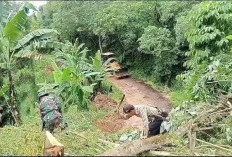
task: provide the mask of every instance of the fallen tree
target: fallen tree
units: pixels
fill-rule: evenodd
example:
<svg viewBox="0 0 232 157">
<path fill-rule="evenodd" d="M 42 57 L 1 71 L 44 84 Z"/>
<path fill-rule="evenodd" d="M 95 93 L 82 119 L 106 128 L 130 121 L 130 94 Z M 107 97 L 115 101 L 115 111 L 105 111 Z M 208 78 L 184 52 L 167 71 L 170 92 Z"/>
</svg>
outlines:
<svg viewBox="0 0 232 157">
<path fill-rule="evenodd" d="M 191 119 L 187 121 L 182 123 L 176 131 L 177 135 L 182 136 L 187 136 L 189 140 L 189 147 L 191 151 L 194 151 L 196 145 L 196 141 L 200 142 L 198 141 L 200 140 L 196 138 L 198 133 L 198 135 L 204 133 L 211 134 L 212 137 L 215 133 L 214 132 L 215 130 L 220 128 L 224 125 L 224 121 L 227 117 L 231 115 L 232 109 L 232 98 L 227 96 L 228 95 L 221 95 L 219 103 L 216 105 L 206 104 L 198 111 L 197 112 L 198 114 Z M 213 145 L 212 143 L 211 146 Z M 216 147 L 219 148 L 221 147 Z"/>
<path fill-rule="evenodd" d="M 165 146 L 167 146 L 171 144 L 170 141 L 168 143 L 166 139 L 170 138 L 169 137 L 169 134 L 163 134 L 165 135 L 156 136 L 145 139 L 140 139 L 128 142 L 120 145 L 107 151 L 100 155 L 103 156 L 116 156 L 114 155 L 121 156 L 134 156 L 143 152 L 145 152 L 151 150 L 156 150 L 160 149 Z"/>
</svg>

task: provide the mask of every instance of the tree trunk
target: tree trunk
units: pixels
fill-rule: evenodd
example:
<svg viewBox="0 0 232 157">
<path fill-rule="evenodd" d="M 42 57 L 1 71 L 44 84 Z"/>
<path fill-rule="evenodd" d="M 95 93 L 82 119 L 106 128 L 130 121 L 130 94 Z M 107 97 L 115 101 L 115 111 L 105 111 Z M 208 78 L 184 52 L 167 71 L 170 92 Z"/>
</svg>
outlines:
<svg viewBox="0 0 232 157">
<path fill-rule="evenodd" d="M 35 89 L 36 89 L 36 77 L 34 67 L 34 61 L 35 60 L 31 59 L 31 66 L 33 74 L 33 79 L 32 77 L 33 81 L 32 79 L 33 83 L 33 90 L 34 88 L 33 92 L 34 98 L 34 102 L 38 101 L 37 100 L 37 93 Z M 35 108 L 35 102 L 33 107 Z"/>
<path fill-rule="evenodd" d="M 140 153 L 151 150 L 152 149 L 158 149 L 168 144 L 166 141 L 167 138 L 168 140 L 168 134 L 163 134 L 165 135 L 156 136 L 145 139 L 140 139 L 128 142 L 121 145 L 103 153 L 101 156 L 134 156 Z"/>
<path fill-rule="evenodd" d="M 64 156 L 64 145 L 57 141 L 57 139 L 48 131 L 46 131 L 46 138 L 44 144 L 44 156 Z"/>
<path fill-rule="evenodd" d="M 16 103 L 16 96 L 14 87 L 12 75 L 10 70 L 8 70 L 8 74 L 10 87 L 9 93 L 10 101 L 11 112 L 13 117 L 16 124 L 17 126 L 21 121 L 20 117 L 19 112 L 18 110 L 15 101 Z"/>
<path fill-rule="evenodd" d="M 99 43 L 99 47 L 102 54 L 103 52 L 102 45 L 101 36 L 99 34 L 98 37 L 99 41 L 98 39 Z"/>
</svg>

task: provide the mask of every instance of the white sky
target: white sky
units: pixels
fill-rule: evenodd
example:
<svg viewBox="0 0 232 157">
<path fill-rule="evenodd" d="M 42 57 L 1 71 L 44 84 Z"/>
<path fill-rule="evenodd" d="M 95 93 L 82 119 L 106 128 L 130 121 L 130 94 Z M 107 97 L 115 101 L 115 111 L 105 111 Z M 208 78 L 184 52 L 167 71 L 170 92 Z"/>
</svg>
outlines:
<svg viewBox="0 0 232 157">
<path fill-rule="evenodd" d="M 39 7 L 42 5 L 46 4 L 48 2 L 46 1 L 27 1 L 31 3 L 38 8 Z M 15 1 L 18 2 L 23 2 L 21 1 Z"/>
<path fill-rule="evenodd" d="M 47 3 L 47 1 L 29 1 L 29 2 L 38 7 Z"/>
</svg>

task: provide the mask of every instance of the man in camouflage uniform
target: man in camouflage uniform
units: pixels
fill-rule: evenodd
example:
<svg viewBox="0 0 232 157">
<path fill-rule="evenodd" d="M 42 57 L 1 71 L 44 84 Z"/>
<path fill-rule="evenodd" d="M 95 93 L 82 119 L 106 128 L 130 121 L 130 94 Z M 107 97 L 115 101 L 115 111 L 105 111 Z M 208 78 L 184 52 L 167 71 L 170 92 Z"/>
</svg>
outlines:
<svg viewBox="0 0 232 157">
<path fill-rule="evenodd" d="M 125 114 L 125 119 L 127 119 L 135 115 L 138 117 L 142 118 L 143 124 L 143 137 L 141 138 L 145 138 L 153 136 L 160 134 L 160 127 L 163 121 L 167 121 L 169 120 L 165 118 L 169 115 L 167 114 L 169 113 L 162 111 L 156 107 L 149 105 L 133 105 L 129 104 L 123 107 L 123 111 L 126 115 Z"/>
<path fill-rule="evenodd" d="M 51 93 L 41 92 L 40 92 L 38 96 L 39 96 L 39 100 L 40 102 L 39 107 L 42 120 L 42 130 L 44 129 L 49 130 L 52 134 L 54 130 L 54 129 L 60 126 L 63 130 L 64 129 L 64 125 L 62 125 L 63 121 L 62 118 L 61 101 L 57 96 Z"/>
</svg>

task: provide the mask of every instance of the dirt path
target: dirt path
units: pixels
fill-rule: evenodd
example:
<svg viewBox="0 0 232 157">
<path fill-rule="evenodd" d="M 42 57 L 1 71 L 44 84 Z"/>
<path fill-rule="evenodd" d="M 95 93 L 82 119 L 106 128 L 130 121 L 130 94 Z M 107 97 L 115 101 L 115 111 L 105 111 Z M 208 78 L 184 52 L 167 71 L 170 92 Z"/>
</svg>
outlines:
<svg viewBox="0 0 232 157">
<path fill-rule="evenodd" d="M 141 81 L 136 80 L 132 78 L 119 79 L 119 80 L 116 79 L 111 77 L 111 78 L 108 79 L 119 88 L 125 95 L 126 104 L 127 103 L 129 103 L 135 105 L 143 104 L 144 105 L 148 104 L 156 106 L 167 111 L 170 111 L 171 109 L 170 100 L 169 102 L 168 96 L 160 92 L 155 90 Z M 135 116 L 134 116 L 127 120 L 126 119 L 126 124 L 129 126 L 138 128 L 142 128 L 142 123 L 141 119 Z"/>
</svg>

